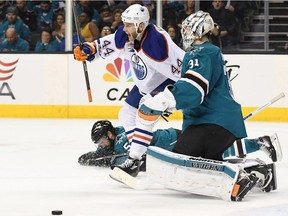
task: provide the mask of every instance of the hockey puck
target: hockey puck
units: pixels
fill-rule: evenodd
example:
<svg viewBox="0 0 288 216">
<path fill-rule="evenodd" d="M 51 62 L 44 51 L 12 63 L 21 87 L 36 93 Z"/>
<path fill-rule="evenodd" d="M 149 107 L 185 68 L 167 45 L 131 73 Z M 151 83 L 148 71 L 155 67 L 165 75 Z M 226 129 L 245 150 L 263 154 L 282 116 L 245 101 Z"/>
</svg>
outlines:
<svg viewBox="0 0 288 216">
<path fill-rule="evenodd" d="M 52 215 L 62 215 L 62 211 L 60 210 L 52 210 Z"/>
</svg>

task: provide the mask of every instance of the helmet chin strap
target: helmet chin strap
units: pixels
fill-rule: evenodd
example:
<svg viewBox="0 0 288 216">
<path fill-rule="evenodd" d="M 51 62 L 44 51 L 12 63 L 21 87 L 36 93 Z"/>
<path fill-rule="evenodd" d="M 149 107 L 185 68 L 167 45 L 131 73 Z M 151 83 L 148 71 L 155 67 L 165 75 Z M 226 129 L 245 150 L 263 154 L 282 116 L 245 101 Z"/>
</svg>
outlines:
<svg viewBox="0 0 288 216">
<path fill-rule="evenodd" d="M 141 39 L 145 29 L 141 32 L 138 32 L 138 29 L 136 32 L 137 34 L 136 39 L 140 41 L 140 39 Z"/>
<path fill-rule="evenodd" d="M 136 35 L 137 33 L 136 39 L 140 41 L 140 39 L 141 39 L 144 32 L 146 28 L 146 25 L 144 28 L 141 32 L 139 32 L 139 28 L 142 23 L 140 24 L 139 24 L 136 30 Z"/>
</svg>

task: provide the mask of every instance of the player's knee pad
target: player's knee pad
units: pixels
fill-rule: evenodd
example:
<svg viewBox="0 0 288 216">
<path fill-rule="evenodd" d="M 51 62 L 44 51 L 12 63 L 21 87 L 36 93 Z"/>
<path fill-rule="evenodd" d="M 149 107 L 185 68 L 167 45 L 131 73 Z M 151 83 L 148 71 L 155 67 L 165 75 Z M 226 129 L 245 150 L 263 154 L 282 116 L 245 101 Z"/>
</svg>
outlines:
<svg viewBox="0 0 288 216">
<path fill-rule="evenodd" d="M 161 96 L 162 93 L 159 93 L 159 94 L 153 97 L 149 98 L 143 102 L 139 108 L 137 114 L 142 124 L 147 125 L 151 125 L 158 121 L 163 112 L 168 108 L 168 103 L 166 98 Z"/>
<path fill-rule="evenodd" d="M 163 112 L 161 111 L 151 109 L 147 106 L 144 104 L 142 104 L 139 109 L 137 113 L 137 118 L 140 123 L 145 126 L 151 126 L 155 124 L 159 119 Z"/>
</svg>

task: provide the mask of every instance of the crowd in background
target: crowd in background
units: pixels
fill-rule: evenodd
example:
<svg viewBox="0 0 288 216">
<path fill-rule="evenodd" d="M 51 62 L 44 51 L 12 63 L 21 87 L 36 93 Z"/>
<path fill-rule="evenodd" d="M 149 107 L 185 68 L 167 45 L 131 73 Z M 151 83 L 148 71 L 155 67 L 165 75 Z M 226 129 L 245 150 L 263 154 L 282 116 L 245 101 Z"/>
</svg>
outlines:
<svg viewBox="0 0 288 216">
<path fill-rule="evenodd" d="M 46 1 L 25 0 L 4 1 L 0 0 L 0 51 L 46 51 L 50 52 L 65 51 L 65 1 L 54 0 Z M 144 5 L 148 8 L 151 18 L 150 22 L 156 24 L 156 2 L 147 0 L 139 1 L 132 0 L 122 1 L 109 0 L 105 1 L 97 1 L 79 0 L 77 3 L 77 10 L 79 17 L 79 21 L 82 40 L 87 41 L 92 41 L 98 38 L 115 32 L 118 27 L 122 25 L 121 14 L 126 8 L 132 4 L 137 3 Z M 236 47 L 238 40 L 239 32 L 244 25 L 244 12 L 252 8 L 251 1 L 233 1 L 214 0 L 210 1 L 200 1 L 200 9 L 209 12 L 216 24 L 211 37 L 212 42 L 223 49 Z M 162 27 L 168 32 L 175 43 L 181 47 L 181 36 L 180 31 L 182 22 L 186 17 L 195 12 L 195 0 L 179 1 L 163 0 L 162 3 L 163 12 Z M 75 31 L 73 34 L 73 45 L 79 44 Z"/>
</svg>

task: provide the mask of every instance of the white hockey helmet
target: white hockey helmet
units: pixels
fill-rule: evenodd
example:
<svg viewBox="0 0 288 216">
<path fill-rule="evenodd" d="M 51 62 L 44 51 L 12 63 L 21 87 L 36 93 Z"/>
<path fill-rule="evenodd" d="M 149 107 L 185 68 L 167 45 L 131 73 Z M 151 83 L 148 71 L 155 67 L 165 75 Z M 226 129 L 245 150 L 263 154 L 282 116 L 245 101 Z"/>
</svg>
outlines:
<svg viewBox="0 0 288 216">
<path fill-rule="evenodd" d="M 144 6 L 142 6 L 139 4 L 134 4 L 130 6 L 122 13 L 121 17 L 123 22 L 130 23 L 134 23 L 136 29 L 138 29 L 139 25 L 139 24 L 143 22 L 145 25 L 145 29 L 149 22 L 150 17 L 148 9 Z"/>
<path fill-rule="evenodd" d="M 212 18 L 209 13 L 205 12 L 201 11 L 199 11 L 187 17 L 182 23 L 181 33 L 183 41 L 183 47 L 185 50 L 192 46 L 196 39 L 200 39 L 205 35 L 211 32 L 211 31 L 214 27 L 214 22 Z"/>
</svg>

